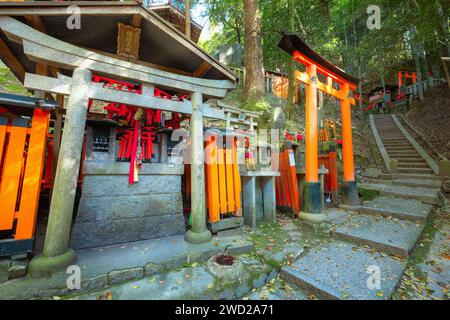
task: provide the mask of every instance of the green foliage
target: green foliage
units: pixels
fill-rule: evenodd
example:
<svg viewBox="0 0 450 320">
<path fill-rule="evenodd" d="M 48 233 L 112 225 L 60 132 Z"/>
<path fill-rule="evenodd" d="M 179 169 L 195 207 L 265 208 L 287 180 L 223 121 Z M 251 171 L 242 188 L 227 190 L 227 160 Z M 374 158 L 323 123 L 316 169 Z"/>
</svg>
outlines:
<svg viewBox="0 0 450 320">
<path fill-rule="evenodd" d="M 293 31 L 288 24 L 288 0 L 259 0 L 262 19 L 264 64 L 266 69 L 288 72 L 287 57 L 277 46 L 282 31 L 291 31 L 298 34 L 306 40 L 310 46 L 332 63 L 363 79 L 371 85 L 379 84 L 381 76 L 385 77 L 386 83 L 396 83 L 396 74 L 398 70 L 415 71 L 412 49 L 426 53 L 422 68 L 430 68 L 434 65 L 440 66 L 439 58 L 450 48 L 448 27 L 449 3 L 442 0 L 333 0 L 309 0 L 295 1 L 294 14 L 295 18 Z M 243 44 L 243 23 L 242 0 L 231 0 L 225 1 L 211 0 L 206 2 L 207 12 L 215 29 L 211 40 L 203 44 L 210 53 L 219 45 L 236 43 L 238 38 Z M 369 30 L 366 25 L 368 17 L 367 10 L 368 5 L 378 5 L 381 10 L 381 29 Z M 442 16 L 438 15 L 441 7 Z"/>
<path fill-rule="evenodd" d="M 0 67 L 0 87 L 4 89 L 6 91 L 10 93 L 20 94 L 24 95 L 28 95 L 28 92 L 11 72 L 8 68 L 4 67 Z"/>
</svg>

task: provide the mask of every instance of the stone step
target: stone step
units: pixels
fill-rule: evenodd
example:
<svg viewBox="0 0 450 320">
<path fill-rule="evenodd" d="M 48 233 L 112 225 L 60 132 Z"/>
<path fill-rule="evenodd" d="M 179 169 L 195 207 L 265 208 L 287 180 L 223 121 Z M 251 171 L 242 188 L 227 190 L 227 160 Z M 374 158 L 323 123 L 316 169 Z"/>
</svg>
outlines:
<svg viewBox="0 0 450 320">
<path fill-rule="evenodd" d="M 432 209 L 433 205 L 422 203 L 420 200 L 392 198 L 392 197 L 381 196 L 370 201 L 366 201 L 361 205 L 360 210 L 361 213 L 368 214 L 378 215 L 386 217 L 394 217 L 400 219 L 414 221 L 414 222 L 418 221 L 425 222 Z"/>
<path fill-rule="evenodd" d="M 298 286 L 307 293 L 311 293 L 320 299 L 384 300 L 389 299 L 396 289 L 407 264 L 403 259 L 396 259 L 384 253 L 375 250 L 357 246 L 345 242 L 333 240 L 318 247 L 311 248 L 304 256 L 289 266 L 281 267 L 281 277 L 291 284 Z M 381 289 L 371 289 L 367 288 L 368 268 L 373 266 L 379 267 L 383 279 Z"/>
<path fill-rule="evenodd" d="M 395 158 L 400 164 L 400 162 L 407 163 L 412 163 L 427 162 L 424 159 L 419 156 L 420 157 L 399 157 Z"/>
<path fill-rule="evenodd" d="M 425 161 L 421 162 L 400 162 L 399 160 L 398 165 L 398 167 L 413 168 L 429 168 L 427 163 Z"/>
<path fill-rule="evenodd" d="M 398 166 L 398 172 L 401 173 L 433 173 L 433 170 L 430 168 L 408 168 Z"/>
<path fill-rule="evenodd" d="M 409 145 L 395 146 L 386 146 L 385 144 L 385 149 L 389 151 L 402 151 L 406 150 L 411 151 L 416 151 L 413 146 Z"/>
<path fill-rule="evenodd" d="M 401 152 L 395 151 L 397 152 L 388 152 L 389 157 L 396 159 L 398 158 L 407 157 L 416 157 L 421 156 L 416 152 Z"/>
<path fill-rule="evenodd" d="M 402 141 L 400 142 L 383 142 L 384 147 L 398 147 L 411 146 L 411 144 L 407 141 Z"/>
<path fill-rule="evenodd" d="M 384 144 L 390 144 L 388 143 L 395 144 L 400 144 L 398 143 L 404 144 L 409 143 L 409 141 L 405 139 L 395 138 L 397 139 L 389 139 L 386 138 L 382 139 L 382 140 Z"/>
<path fill-rule="evenodd" d="M 434 179 L 393 179 L 391 183 L 395 185 L 399 185 L 415 187 L 420 187 L 436 189 L 440 188 L 442 184 L 442 181 Z"/>
<path fill-rule="evenodd" d="M 341 225 L 332 230 L 333 237 L 340 240 L 352 242 L 358 245 L 367 245 L 378 250 L 384 251 L 387 253 L 404 257 L 409 257 L 415 245 L 423 230 L 424 226 L 424 222 L 416 222 L 390 217 L 388 218 L 380 216 L 361 214 L 353 214 Z"/>
<path fill-rule="evenodd" d="M 417 174 L 411 173 L 413 174 L 401 173 L 394 173 L 396 174 L 391 174 L 390 177 L 396 179 L 430 179 L 442 181 L 443 179 L 443 177 L 433 174 Z"/>
<path fill-rule="evenodd" d="M 438 195 L 439 189 L 424 188 L 394 185 L 385 184 L 369 183 L 360 183 L 359 187 L 366 189 L 379 191 L 380 195 L 397 197 L 409 199 L 414 199 L 419 200 L 426 203 L 433 204 L 438 204 Z"/>
</svg>

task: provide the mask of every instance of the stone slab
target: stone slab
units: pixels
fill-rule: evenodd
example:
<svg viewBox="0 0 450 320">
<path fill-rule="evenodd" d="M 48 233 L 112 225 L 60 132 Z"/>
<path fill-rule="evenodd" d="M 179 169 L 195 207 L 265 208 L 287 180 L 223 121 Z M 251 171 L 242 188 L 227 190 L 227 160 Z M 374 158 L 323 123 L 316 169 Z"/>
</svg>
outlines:
<svg viewBox="0 0 450 320">
<path fill-rule="evenodd" d="M 398 260 L 380 252 L 360 247 L 356 247 L 349 243 L 338 241 L 332 241 L 321 246 L 313 248 L 300 259 L 291 265 L 282 267 L 281 276 L 286 280 L 304 290 L 307 294 L 312 293 L 322 299 L 382 300 L 389 299 L 395 290 L 405 268 L 406 262 Z M 379 266 L 381 275 L 381 289 L 368 289 L 367 280 L 370 275 L 367 271 L 368 266 Z"/>
<path fill-rule="evenodd" d="M 147 267 L 147 275 L 166 269 L 174 269 L 188 263 L 205 261 L 213 255 L 223 251 L 227 247 L 231 254 L 242 254 L 250 252 L 253 248 L 253 243 L 239 236 L 219 239 L 215 238 L 210 242 L 200 245 L 190 244 L 184 241 L 184 235 L 175 236 L 130 243 L 102 248 L 82 250 L 77 251 L 77 259 L 76 263 L 81 269 L 82 290 L 74 292 L 80 294 L 101 289 L 107 285 L 108 275 L 111 271 Z M 0 299 L 14 299 L 51 298 L 56 295 L 69 294 L 66 284 L 68 274 L 61 272 L 46 278 L 31 278 L 27 277 L 0 283 Z"/>
<path fill-rule="evenodd" d="M 109 273 L 108 278 L 108 284 L 110 285 L 119 283 L 131 280 L 138 279 L 142 278 L 144 275 L 144 268 L 142 267 L 132 267 L 134 268 L 130 268 L 119 270 L 115 270 Z"/>
<path fill-rule="evenodd" d="M 114 158 L 114 161 L 84 161 L 84 173 L 88 175 L 123 175 L 128 176 L 129 172 L 129 162 L 116 162 Z M 176 164 L 154 163 L 143 163 L 139 172 L 139 176 L 148 175 L 182 175 L 184 172 L 184 166 Z"/>
<path fill-rule="evenodd" d="M 185 231 L 185 220 L 182 213 L 175 214 L 168 214 L 161 216 L 154 216 L 123 219 L 95 222 L 89 222 L 77 223 L 72 227 L 71 238 L 71 248 L 78 249 L 92 248 L 123 243 L 183 234 Z"/>
<path fill-rule="evenodd" d="M 384 216 L 392 216 L 400 219 L 404 219 L 414 221 L 426 221 L 426 220 L 432 209 L 432 205 L 423 203 L 417 200 L 407 199 L 401 199 L 381 196 L 369 201 L 365 201 L 360 208 L 360 213 L 374 214 Z"/>
<path fill-rule="evenodd" d="M 210 223 L 208 221 L 208 225 L 210 229 L 213 233 L 216 233 L 223 230 L 238 228 L 242 227 L 244 223 L 244 218 L 242 217 L 227 217 L 229 218 L 224 218 L 219 221 L 220 222 Z"/>
<path fill-rule="evenodd" d="M 139 175 L 139 182 L 132 184 L 128 184 L 128 173 L 125 175 L 85 175 L 83 182 L 83 190 L 82 197 L 97 197 L 104 196 L 108 197 L 115 196 L 145 195 L 149 194 L 172 193 L 181 192 L 181 176 L 177 175 Z"/>
<path fill-rule="evenodd" d="M 369 245 L 379 250 L 382 250 L 392 254 L 407 257 L 412 251 L 424 228 L 424 224 L 405 220 L 401 220 L 394 218 L 389 219 L 379 216 L 360 214 L 356 214 L 348 217 L 346 222 L 332 230 L 333 237 L 341 240 L 353 242 L 359 245 Z"/>
<path fill-rule="evenodd" d="M 175 193 L 154 194 L 142 195 L 118 196 L 94 197 L 83 197 L 80 201 L 76 223 L 90 222 L 96 222 L 123 219 L 144 217 L 159 216 L 177 212 L 182 212 L 183 206 L 181 192 Z"/>
<path fill-rule="evenodd" d="M 425 179 L 429 180 L 430 179 L 434 180 L 438 180 L 442 181 L 443 178 L 439 176 L 432 174 L 421 174 L 409 173 L 411 174 L 405 173 L 396 173 L 391 175 L 391 177 L 397 179 Z"/>
<path fill-rule="evenodd" d="M 400 185 L 416 187 L 431 188 L 437 189 L 441 187 L 442 183 L 442 181 L 434 179 L 394 179 L 393 181 L 392 179 L 392 184 L 396 185 Z"/>
<path fill-rule="evenodd" d="M 359 187 L 366 189 L 379 191 L 381 195 L 385 195 L 405 198 L 412 199 L 416 199 L 428 203 L 434 204 L 438 204 L 438 195 L 439 189 L 421 188 L 404 186 L 390 185 L 386 184 L 366 183 L 360 183 Z"/>
</svg>

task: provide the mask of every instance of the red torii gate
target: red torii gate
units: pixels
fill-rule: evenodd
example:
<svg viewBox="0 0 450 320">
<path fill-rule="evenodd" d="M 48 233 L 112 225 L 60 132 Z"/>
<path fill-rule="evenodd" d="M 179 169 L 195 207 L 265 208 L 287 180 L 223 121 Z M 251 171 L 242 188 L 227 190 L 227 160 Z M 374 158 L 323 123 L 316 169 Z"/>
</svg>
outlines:
<svg viewBox="0 0 450 320">
<path fill-rule="evenodd" d="M 317 89 L 339 99 L 341 103 L 343 150 L 343 203 L 349 205 L 358 205 L 359 201 L 354 169 L 354 159 L 352 137 L 351 112 L 351 105 L 356 103 L 350 95 L 350 90 L 355 90 L 360 80 L 346 73 L 326 60 L 318 54 L 296 35 L 292 34 L 283 34 L 278 46 L 293 57 L 296 61 L 306 66 L 306 72 L 296 71 L 296 80 L 306 85 L 306 146 L 305 150 L 306 158 L 305 164 L 306 168 L 305 183 L 303 189 L 303 204 L 302 211 L 306 213 L 320 213 L 322 208 L 318 170 L 318 121 L 317 98 Z M 318 79 L 318 73 L 325 77 L 326 83 L 322 82 Z"/>
</svg>

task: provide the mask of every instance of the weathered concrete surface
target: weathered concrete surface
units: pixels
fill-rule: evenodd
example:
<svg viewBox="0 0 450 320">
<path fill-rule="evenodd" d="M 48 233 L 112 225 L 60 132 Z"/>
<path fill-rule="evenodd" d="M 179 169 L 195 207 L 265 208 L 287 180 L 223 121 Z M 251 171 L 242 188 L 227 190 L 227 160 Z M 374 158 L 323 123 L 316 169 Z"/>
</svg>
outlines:
<svg viewBox="0 0 450 320">
<path fill-rule="evenodd" d="M 385 184 L 369 183 L 360 183 L 359 187 L 366 189 L 379 191 L 381 195 L 395 196 L 410 199 L 416 199 L 428 203 L 434 204 L 438 204 L 438 197 L 439 189 L 422 188 L 392 185 Z"/>
<path fill-rule="evenodd" d="M 98 290 L 109 284 L 108 279 L 111 273 L 120 270 L 124 273 L 136 275 L 141 273 L 135 271 L 144 268 L 146 275 L 177 268 L 187 263 L 206 261 L 209 257 L 222 251 L 227 247 L 231 254 L 242 254 L 252 250 L 254 244 L 240 237 L 214 238 L 211 242 L 201 245 L 193 245 L 185 242 L 183 235 L 175 236 L 130 243 L 123 245 L 77 251 L 77 259 L 76 263 L 81 269 L 81 290 L 71 291 L 67 289 L 66 282 L 68 275 L 64 272 L 56 273 L 46 278 L 33 279 L 28 277 L 12 280 L 0 284 L 0 299 L 32 299 L 66 295 L 70 293 L 82 294 L 94 290 Z"/>
<path fill-rule="evenodd" d="M 361 214 L 356 214 L 348 217 L 347 221 L 340 226 L 336 227 L 332 232 L 333 237 L 341 240 L 353 242 L 359 245 L 369 245 L 373 248 L 385 251 L 393 254 L 407 257 L 409 256 L 416 242 L 420 236 L 424 228 L 424 224 L 393 218 L 388 219 L 380 216 L 367 215 Z"/>
<path fill-rule="evenodd" d="M 288 281 L 297 285 L 307 293 L 311 293 L 322 299 L 388 299 L 396 289 L 399 280 L 405 268 L 406 263 L 393 258 L 383 253 L 377 251 L 355 246 L 345 242 L 337 241 L 333 241 L 319 247 L 313 248 L 304 256 L 290 266 L 283 267 L 281 273 L 282 277 Z M 367 287 L 367 280 L 370 274 L 366 272 L 367 268 L 374 265 L 379 266 L 381 273 L 381 288 L 372 290 Z"/>
<path fill-rule="evenodd" d="M 72 229 L 71 245 L 76 249 L 80 249 L 100 247 L 107 245 L 112 245 L 134 241 L 139 241 L 143 240 L 184 234 L 185 227 L 183 214 L 180 213 L 176 214 L 171 214 L 123 219 L 118 219 L 106 221 L 79 223 L 75 224 Z"/>
<path fill-rule="evenodd" d="M 400 219 L 404 219 L 414 221 L 425 221 L 432 210 L 432 205 L 423 203 L 417 200 L 396 198 L 381 196 L 370 201 L 366 201 L 360 208 L 360 212 L 362 213 L 379 215 L 387 217 L 392 216 Z"/>
<path fill-rule="evenodd" d="M 181 192 L 181 177 L 177 175 L 139 175 L 139 182 L 130 185 L 127 180 L 129 175 L 116 174 L 108 175 L 85 175 L 82 195 L 78 209 L 76 221 L 72 229 L 71 240 L 71 246 L 76 249 L 90 248 L 175 235 L 185 234 L 185 220 L 182 212 L 183 208 Z M 150 167 L 155 164 L 145 164 Z"/>
<path fill-rule="evenodd" d="M 238 258 L 242 266 L 242 272 L 238 275 L 229 279 L 225 279 L 219 278 L 210 273 L 207 267 L 195 263 L 180 270 L 175 270 L 135 281 L 125 283 L 121 285 L 116 285 L 94 293 L 72 297 L 72 299 L 83 300 L 105 299 L 107 291 L 110 299 L 117 300 L 127 300 L 131 299 L 140 300 L 159 300 L 182 299 L 231 299 L 238 298 L 250 293 L 254 286 L 258 287 L 262 287 L 269 281 L 273 279 L 273 271 L 259 260 L 240 255 Z"/>
<path fill-rule="evenodd" d="M 154 194 L 176 193 L 181 191 L 181 175 L 147 175 L 140 172 L 138 183 L 128 184 L 128 173 L 124 174 L 112 173 L 109 175 L 85 175 L 83 182 L 83 195 L 90 197 L 130 196 Z M 156 165 L 158 169 L 162 167 L 157 164 L 143 164 L 150 167 Z M 129 162 L 128 164 L 128 171 L 129 169 Z"/>
</svg>

